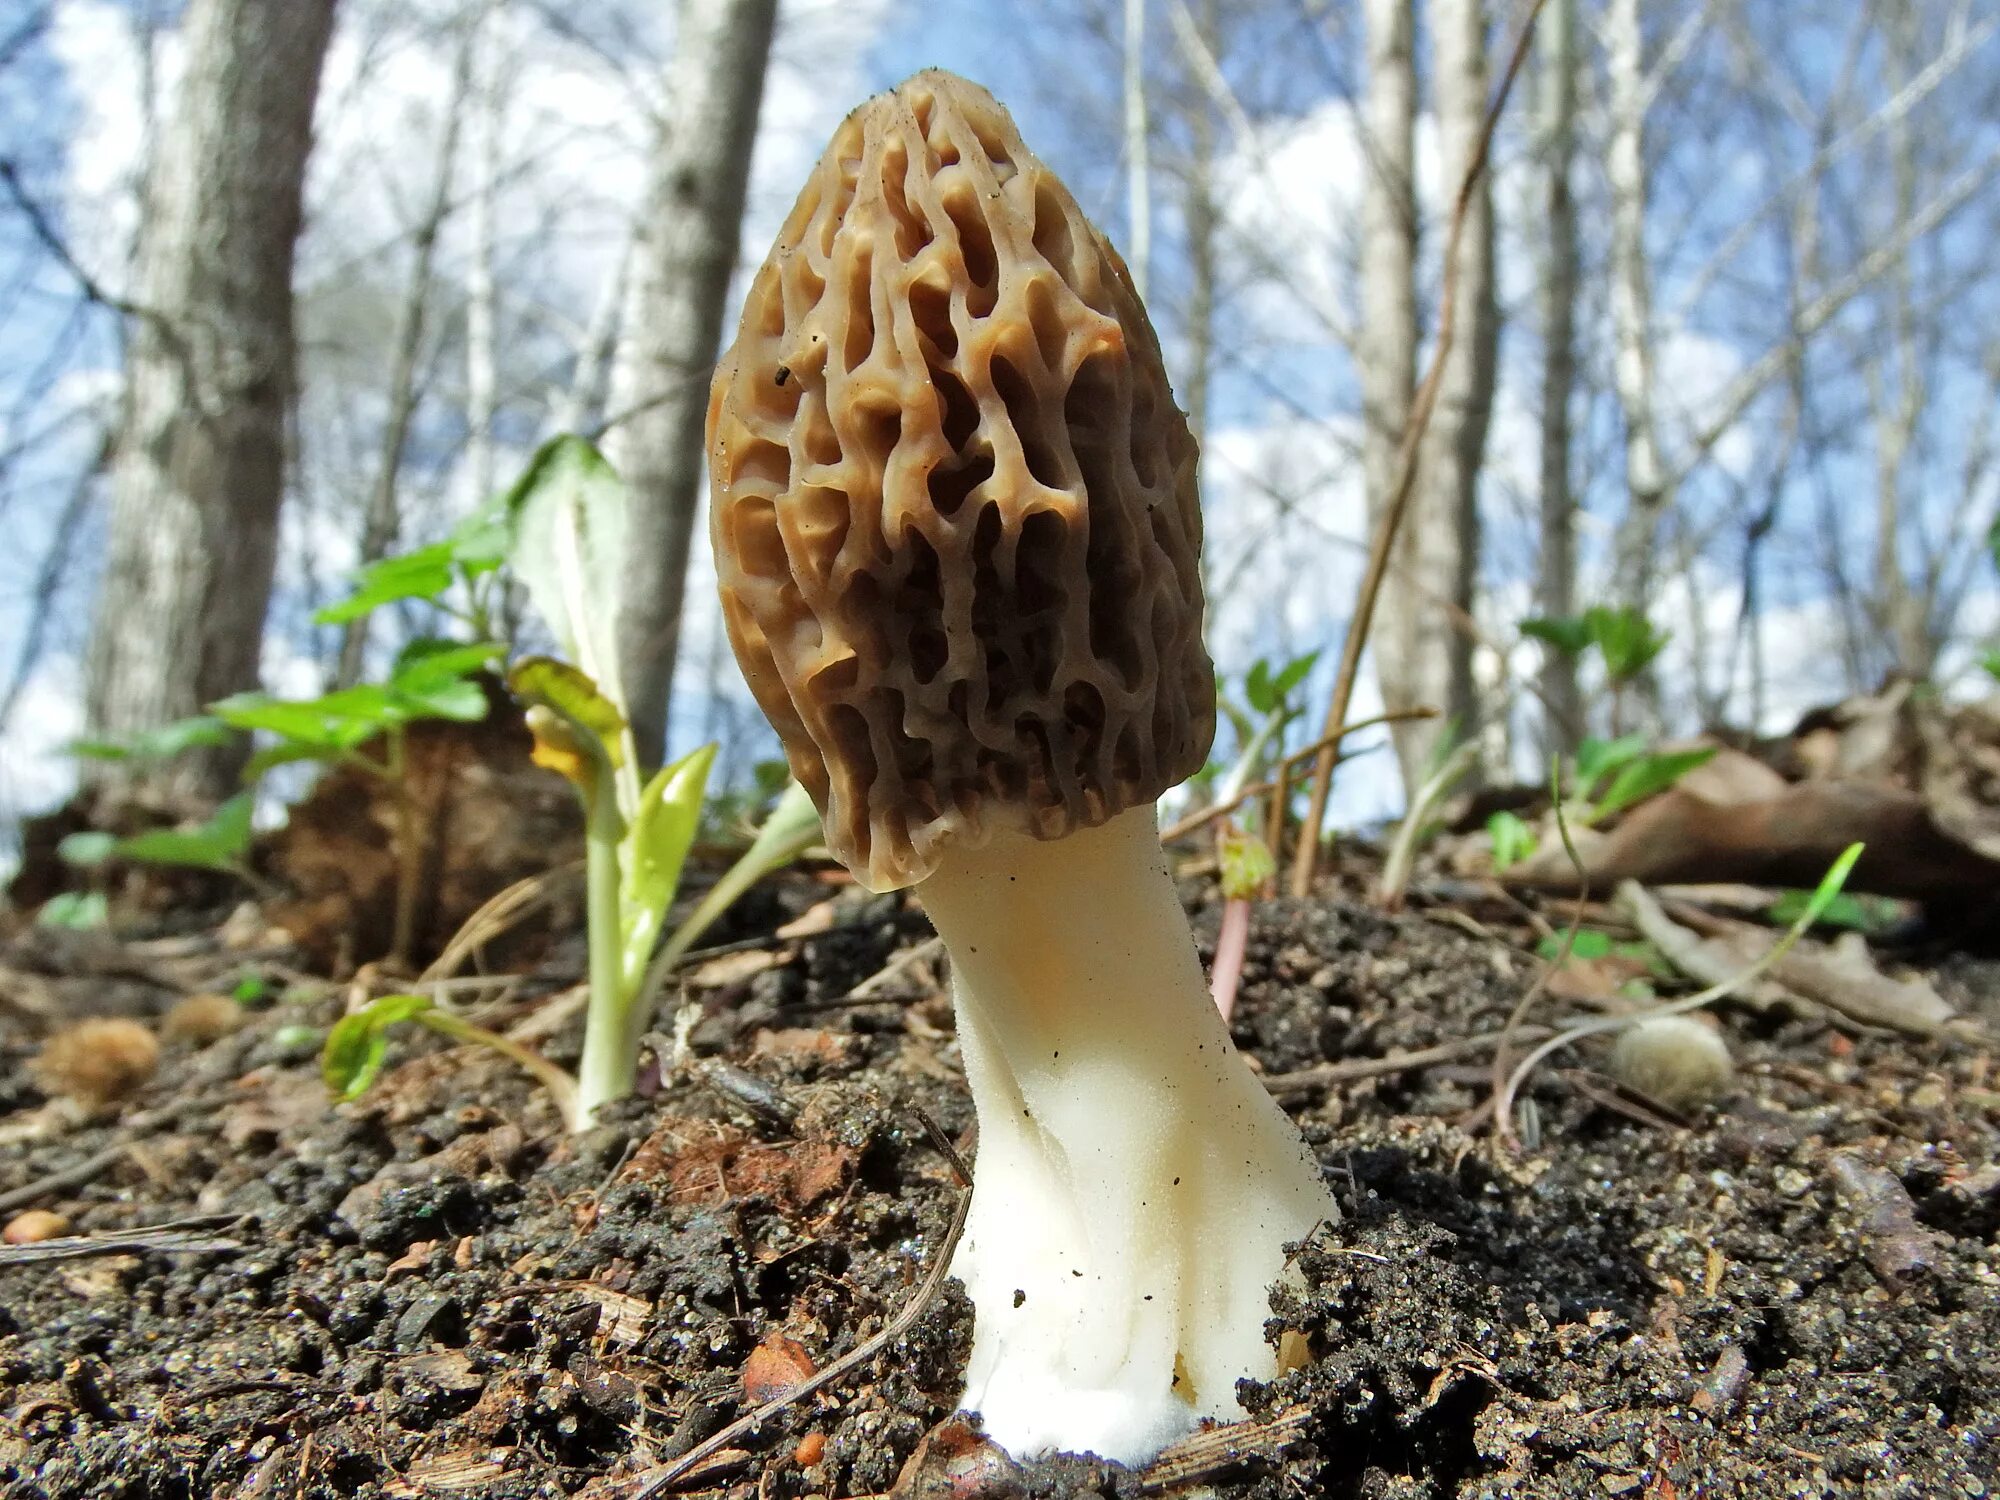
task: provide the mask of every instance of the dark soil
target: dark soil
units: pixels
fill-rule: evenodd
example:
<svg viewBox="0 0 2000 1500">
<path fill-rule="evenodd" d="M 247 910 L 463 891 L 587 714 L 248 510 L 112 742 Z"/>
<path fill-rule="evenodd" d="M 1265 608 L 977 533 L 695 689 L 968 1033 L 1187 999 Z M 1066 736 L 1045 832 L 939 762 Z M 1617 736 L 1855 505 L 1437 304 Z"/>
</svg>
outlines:
<svg viewBox="0 0 2000 1500">
<path fill-rule="evenodd" d="M 111 1254 L 0 1264 L 0 1492 L 49 1497 L 617 1496 L 745 1410 L 745 1382 L 826 1365 L 882 1328 L 932 1266 L 958 1194 L 951 1164 L 925 1124 L 960 1139 L 972 1123 L 936 972 L 915 962 L 861 1003 L 848 992 L 926 934 L 921 917 L 883 900 L 841 904 L 842 929 L 698 966 L 696 1064 L 580 1139 L 564 1139 L 548 1101 L 505 1062 L 413 1033 L 394 1043 L 396 1064 L 360 1103 L 328 1106 L 304 1024 L 323 1030 L 342 1001 L 294 990 L 207 1049 L 170 1046 L 154 1083 L 111 1114 L 82 1124 L 46 1107 L 26 1064 L 50 1017 L 0 1004 L 0 1195 L 101 1158 L 92 1176 L 36 1196 Z M 1593 1073 L 1589 1046 L 1554 1060 L 1529 1092 L 1533 1145 L 1500 1157 L 1477 1112 L 1491 1091 L 1486 1058 L 1325 1087 L 1283 1087 L 1349 1214 L 1300 1253 L 1305 1289 L 1279 1294 L 1279 1312 L 1312 1337 L 1313 1364 L 1248 1397 L 1262 1424 L 1232 1433 L 1234 1459 L 1130 1474 L 1091 1462 L 975 1470 L 949 1493 L 1396 1497 L 1982 1496 L 2000 1490 L 2000 1078 L 1988 1053 L 1726 1010 L 1740 1071 L 1733 1095 L 1685 1124 L 1636 1110 Z M 1267 1074 L 1423 1047 L 1498 1029 L 1538 971 L 1533 955 L 1429 917 L 1275 903 L 1259 911 L 1237 1037 Z M 953 1403 L 970 1310 L 950 1286 L 902 1341 L 697 1470 L 682 1491 L 762 1496 L 882 1494 Z M 1966 1012 L 2000 1025 L 2000 965 L 1957 960 L 1938 981 Z M 144 1011 L 172 996 L 76 976 L 57 985 L 70 1007 Z M 496 1023 L 518 1020 L 573 976 L 573 944 L 502 1004 Z M 132 1230 L 195 1219 L 188 1237 L 235 1248 L 132 1246 Z M 547 1046 L 573 1061 L 574 1019 Z M 901 1494 L 946 1494 L 935 1475 Z"/>
</svg>

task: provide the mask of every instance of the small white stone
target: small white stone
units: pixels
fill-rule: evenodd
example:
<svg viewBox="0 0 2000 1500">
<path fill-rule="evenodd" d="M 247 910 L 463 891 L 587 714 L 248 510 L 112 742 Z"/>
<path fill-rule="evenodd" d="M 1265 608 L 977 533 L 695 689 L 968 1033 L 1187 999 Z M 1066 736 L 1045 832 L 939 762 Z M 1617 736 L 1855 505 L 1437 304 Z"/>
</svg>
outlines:
<svg viewBox="0 0 2000 1500">
<path fill-rule="evenodd" d="M 1610 1058 L 1611 1073 L 1625 1086 L 1674 1109 L 1683 1110 L 1715 1100 L 1727 1089 L 1733 1074 L 1733 1062 L 1726 1042 L 1713 1025 L 1693 1015 L 1669 1015 L 1642 1020 L 1620 1034 Z"/>
</svg>

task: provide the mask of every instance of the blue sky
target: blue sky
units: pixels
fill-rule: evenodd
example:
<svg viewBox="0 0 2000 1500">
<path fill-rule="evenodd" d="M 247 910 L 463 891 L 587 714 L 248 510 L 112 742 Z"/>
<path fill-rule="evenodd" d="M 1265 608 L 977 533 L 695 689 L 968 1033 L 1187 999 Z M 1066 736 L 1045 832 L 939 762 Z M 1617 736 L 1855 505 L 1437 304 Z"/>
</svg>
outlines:
<svg viewBox="0 0 2000 1500">
<path fill-rule="evenodd" d="M 1361 167 L 1351 112 L 1353 18 L 1337 4 L 1318 28 L 1285 6 L 1226 50 L 1224 65 L 1256 124 L 1256 163 L 1224 132 L 1230 227 L 1207 480 L 1213 565 L 1246 585 L 1215 609 L 1219 660 L 1236 673 L 1255 655 L 1337 645 L 1359 564 L 1351 361 L 1298 299 L 1312 296 L 1336 319 L 1352 315 L 1350 253 Z M 449 58 L 405 35 L 381 50 L 365 96 L 353 92 L 353 32 L 381 0 L 349 0 L 347 51 L 331 70 L 301 267 L 309 333 L 305 489 L 287 545 L 294 587 L 278 604 L 272 671 L 290 681 L 306 663 L 296 629 L 316 591 L 333 587 L 349 537 L 338 516 L 373 459 L 369 382 L 382 360 L 363 334 L 398 283 L 398 215 L 413 199 Z M 753 262 L 835 121 L 866 94 L 929 64 L 950 67 L 988 85 L 1116 239 L 1125 237 L 1115 48 L 1085 34 L 1061 0 L 975 5 L 959 0 L 802 0 L 787 6 L 743 252 Z M 1719 242 L 1801 166 L 1810 142 L 1775 109 L 1746 107 L 1742 60 L 1722 36 L 1694 48 L 1656 114 L 1653 223 L 1663 422 L 1671 451 L 1683 406 L 1697 408 L 1782 331 L 1784 308 L 1771 294 L 1783 215 L 1761 223 L 1685 316 L 1679 304 Z M 603 281 L 642 175 L 643 102 L 653 71 L 623 59 L 608 6 L 598 49 L 545 48 L 516 108 L 523 159 L 541 173 L 512 200 L 502 268 L 522 297 L 506 339 L 522 380 L 508 430 L 528 447 L 537 421 L 536 371 L 559 379 L 564 351 Z M 116 0 L 61 0 L 62 40 L 31 48 L 0 73 L 0 155 L 23 163 L 24 182 L 93 265 L 116 273 L 132 211 L 108 192 L 121 161 L 129 178 L 138 74 L 107 42 Z M 1823 462 L 1783 480 L 1780 527 L 1770 540 L 1773 669 L 1784 690 L 1771 720 L 1840 690 L 1826 590 L 1828 556 L 1867 561 L 1874 477 L 1865 388 L 1851 369 L 1881 338 L 1880 308 L 1861 303 L 1816 346 L 1808 368 L 1830 441 Z M 1502 250 L 1503 368 L 1486 484 L 1490 630 L 1510 635 L 1533 563 L 1534 394 L 1540 354 L 1531 293 L 1539 241 L 1521 96 L 1496 150 Z M 1922 438 L 1910 457 L 1911 533 L 1940 534 L 1954 512 L 1992 506 L 1995 480 L 1963 486 L 1971 434 L 1994 403 L 1985 350 L 2000 284 L 1982 272 L 1999 218 L 1991 185 L 1925 249 L 1924 295 L 1947 302 Z M 97 312 L 68 345 L 54 335 L 75 310 L 74 283 L 30 243 L 19 214 L 0 212 L 0 432 L 17 442 L 22 422 L 115 390 L 116 322 Z M 1704 532 L 1701 563 L 1671 586 L 1661 622 L 1688 639 L 1697 618 L 1713 631 L 1718 668 L 1734 611 L 1739 493 L 1768 483 L 1778 403 L 1764 399 L 1683 493 L 1686 522 Z M 1583 529 L 1587 593 L 1622 501 L 1603 309 L 1601 157 L 1588 144 L 1575 181 L 1586 230 L 1585 369 L 1596 393 L 1577 402 L 1577 477 L 1592 507 Z M 91 436 L 80 422 L 71 440 L 43 444 L 0 476 L 0 677 L 8 674 L 27 623 L 25 603 Z M 71 730 L 89 544 L 50 625 L 52 654 L 0 747 L 0 805 L 51 795 L 61 769 L 46 751 Z M 1818 0 L 1796 6 L 1766 59 L 1770 91 L 1824 92 L 1844 40 L 1847 6 Z M 408 477 L 420 532 L 440 529 L 464 498 L 452 480 L 464 422 L 444 397 L 425 410 Z M 1846 264 L 1894 223 L 1865 149 L 1840 163 L 1822 226 L 1831 265 Z M 1927 155 L 1975 160 L 2000 139 L 1974 65 L 1915 115 Z M 1156 298 L 1171 358 L 1177 346 L 1177 221 L 1165 168 L 1155 188 Z M 696 580 L 676 734 L 683 742 L 718 722 L 695 693 L 713 627 Z M 1346 775 L 1340 815 L 1363 820 L 1394 805 L 1389 777 L 1364 766 Z M 1418 136 L 1426 202 L 1439 196 L 1428 120 Z M 1990 576 L 1973 593 L 1978 629 L 1996 627 Z M 1164 4 L 1154 4 L 1152 46 L 1169 47 Z M 1680 19 L 1670 4 L 1650 11 L 1663 34 Z M 447 244 L 443 274 L 462 270 L 462 253 Z M 1290 281 L 1258 261 L 1274 250 Z M 1584 130 L 1602 128 L 1585 93 Z"/>
</svg>

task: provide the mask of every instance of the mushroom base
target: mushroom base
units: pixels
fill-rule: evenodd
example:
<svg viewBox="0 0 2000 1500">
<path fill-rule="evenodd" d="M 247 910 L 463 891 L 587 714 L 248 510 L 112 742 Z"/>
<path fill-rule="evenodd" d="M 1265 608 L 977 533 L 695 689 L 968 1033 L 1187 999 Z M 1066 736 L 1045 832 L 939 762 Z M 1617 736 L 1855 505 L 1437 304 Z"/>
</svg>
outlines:
<svg viewBox="0 0 2000 1500">
<path fill-rule="evenodd" d="M 973 1200 L 953 1268 L 975 1302 L 975 1338 L 961 1407 L 980 1412 L 988 1435 L 1018 1456 L 1085 1451 L 1129 1464 L 1145 1462 L 1204 1418 L 1238 1418 L 1237 1380 L 1273 1377 L 1277 1358 L 1264 1333 L 1270 1287 L 1285 1273 L 1285 1246 L 1337 1212 L 1305 1143 L 1241 1059 L 1212 1003 L 1157 838 L 1153 809 L 1145 806 L 1054 843 L 1001 834 L 980 850 L 950 853 L 918 890 L 953 958 L 960 1045 L 981 1128 Z"/>
</svg>

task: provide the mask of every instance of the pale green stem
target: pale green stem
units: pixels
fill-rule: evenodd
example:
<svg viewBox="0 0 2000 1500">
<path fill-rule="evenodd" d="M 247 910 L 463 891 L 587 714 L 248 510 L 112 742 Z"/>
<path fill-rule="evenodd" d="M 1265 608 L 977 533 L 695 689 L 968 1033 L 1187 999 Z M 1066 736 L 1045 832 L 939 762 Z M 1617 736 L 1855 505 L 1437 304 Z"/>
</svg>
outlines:
<svg viewBox="0 0 2000 1500">
<path fill-rule="evenodd" d="M 514 1062 L 544 1086 L 555 1101 L 571 1131 L 578 1129 L 581 1116 L 577 1084 L 564 1070 L 532 1050 L 494 1032 L 439 1009 L 433 1008 L 419 1013 L 414 1019 L 452 1040 L 465 1044 L 485 1046 Z"/>
<path fill-rule="evenodd" d="M 633 1008 L 637 1017 L 649 1017 L 674 968 L 728 907 L 763 876 L 791 862 L 822 837 L 819 821 L 808 794 L 794 781 L 769 816 L 750 847 L 715 884 L 688 917 L 671 934 L 650 963 L 638 990 L 638 999 Z"/>
<path fill-rule="evenodd" d="M 579 1069 L 578 1125 L 587 1129 L 601 1104 L 629 1095 L 635 1080 L 638 1037 L 632 1033 L 634 1019 L 644 1011 L 630 1003 L 623 981 L 619 846 L 624 826 L 617 800 L 610 787 L 601 783 L 587 799 L 586 902 L 589 980 L 589 995 L 583 1053 Z"/>
</svg>

